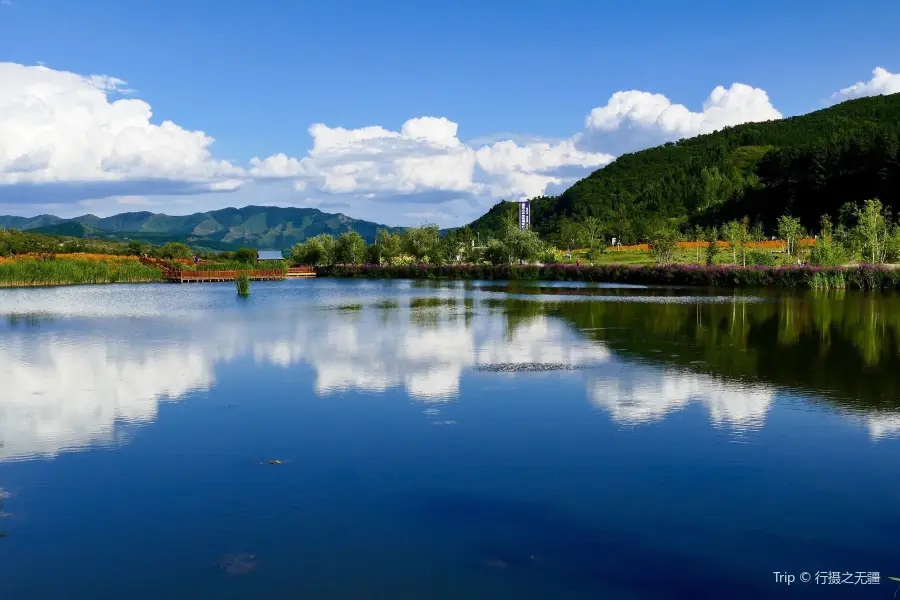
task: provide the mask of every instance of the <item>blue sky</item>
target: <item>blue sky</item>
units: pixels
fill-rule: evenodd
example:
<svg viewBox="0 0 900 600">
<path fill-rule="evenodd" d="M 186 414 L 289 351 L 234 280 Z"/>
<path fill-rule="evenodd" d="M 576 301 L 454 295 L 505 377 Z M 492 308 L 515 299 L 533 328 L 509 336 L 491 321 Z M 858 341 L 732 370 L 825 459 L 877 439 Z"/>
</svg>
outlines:
<svg viewBox="0 0 900 600">
<path fill-rule="evenodd" d="M 169 0 L 16 0 L 0 6 L 0 62 L 87 75 L 103 74 L 126 81 L 127 94 L 108 93 L 110 103 L 122 97 L 139 99 L 151 106 L 153 126 L 169 119 L 186 131 L 202 131 L 216 140 L 207 148 L 213 157 L 248 169 L 248 160 L 279 154 L 302 161 L 313 144 L 308 130 L 314 123 L 354 130 L 370 125 L 398 133 L 406 120 L 440 116 L 459 126 L 454 135 L 473 151 L 488 142 L 511 139 L 523 148 L 537 139 L 567 140 L 583 131 L 587 115 L 619 91 L 639 90 L 660 95 L 697 113 L 714 87 L 738 82 L 765 92 L 772 106 L 785 117 L 828 106 L 835 92 L 871 78 L 874 67 L 900 72 L 900 48 L 896 41 L 900 15 L 899 2 L 552 2 L 257 2 Z M 77 182 L 98 197 L 56 192 L 73 179 L 44 174 L 39 182 L 51 184 L 43 201 L 19 175 L 16 185 L 0 179 L 0 212 L 30 214 L 45 208 L 69 214 L 123 212 L 123 206 L 140 203 L 173 213 L 252 203 L 334 207 L 353 216 L 376 218 L 389 205 L 406 221 L 432 218 L 446 224 L 470 218 L 500 199 L 531 193 L 542 186 L 550 193 L 571 182 L 553 170 L 578 166 L 586 173 L 604 163 L 600 156 L 551 160 L 537 169 L 516 167 L 516 181 L 498 165 L 488 177 L 479 158 L 469 185 L 457 177 L 401 176 L 382 170 L 335 184 L 326 171 L 373 153 L 392 161 L 438 154 L 428 133 L 423 144 L 399 150 L 393 142 L 342 155 L 327 152 L 327 166 L 306 164 L 280 173 L 287 176 L 222 185 L 216 194 L 196 185 L 159 195 L 160 187 L 141 184 L 145 174 L 126 178 L 133 186 L 115 185 L 114 197 Z M 573 142 L 578 151 L 613 156 L 630 145 L 586 145 L 582 138 Z M 745 112 L 731 120 L 763 120 L 769 112 Z M 659 138 L 700 132 L 681 127 Z M 46 125 L 61 131 L 66 125 L 54 120 Z M 303 190 L 293 185 L 302 170 Z M 0 86 L 18 85 L 11 75 Z M 888 79 L 882 93 L 897 83 Z M 89 143 L 90 135 L 72 143 Z"/>
</svg>

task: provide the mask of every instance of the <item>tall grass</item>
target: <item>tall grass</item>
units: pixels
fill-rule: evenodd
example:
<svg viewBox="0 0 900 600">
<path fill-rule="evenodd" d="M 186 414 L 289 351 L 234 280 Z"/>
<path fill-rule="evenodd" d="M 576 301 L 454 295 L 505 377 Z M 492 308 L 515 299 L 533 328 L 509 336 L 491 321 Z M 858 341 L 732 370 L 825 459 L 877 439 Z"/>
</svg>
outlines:
<svg viewBox="0 0 900 600">
<path fill-rule="evenodd" d="M 217 261 L 196 264 L 190 263 L 186 264 L 178 263 L 173 263 L 171 267 L 183 270 L 207 271 L 230 270 L 240 271 L 247 270 L 272 270 L 277 269 L 286 270 L 289 264 L 288 261 L 267 261 L 260 263 L 249 263 L 237 261 Z"/>
<path fill-rule="evenodd" d="M 235 282 L 238 296 L 244 297 L 249 296 L 250 292 L 250 279 L 246 272 L 242 272 L 236 276 Z"/>
<path fill-rule="evenodd" d="M 135 260 L 84 260 L 64 258 L 57 258 L 44 260 L 30 258 L 0 263 L 0 287 L 16 287 L 81 284 L 120 283 L 154 282 L 163 280 L 158 269 L 144 265 Z"/>
</svg>

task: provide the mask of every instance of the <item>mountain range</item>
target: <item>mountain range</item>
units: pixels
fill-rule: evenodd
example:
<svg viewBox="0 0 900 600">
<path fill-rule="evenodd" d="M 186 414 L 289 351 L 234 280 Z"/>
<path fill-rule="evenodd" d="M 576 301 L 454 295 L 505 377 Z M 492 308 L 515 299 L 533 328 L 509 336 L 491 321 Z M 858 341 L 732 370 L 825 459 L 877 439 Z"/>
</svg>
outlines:
<svg viewBox="0 0 900 600">
<path fill-rule="evenodd" d="M 102 218 L 90 214 L 68 219 L 47 215 L 32 217 L 0 216 L 0 228 L 11 228 L 48 235 L 61 235 L 81 238 L 126 241 L 133 240 L 157 244 L 169 242 L 183 242 L 193 247 L 214 250 L 231 250 L 243 247 L 266 249 L 284 249 L 308 238 L 323 233 L 336 235 L 354 230 L 369 242 L 373 241 L 378 230 L 383 228 L 394 233 L 403 229 L 351 218 L 341 214 L 326 213 L 314 208 L 292 208 L 257 206 L 247 206 L 242 208 L 228 208 L 182 216 L 174 216 L 149 212 L 129 212 Z"/>
</svg>

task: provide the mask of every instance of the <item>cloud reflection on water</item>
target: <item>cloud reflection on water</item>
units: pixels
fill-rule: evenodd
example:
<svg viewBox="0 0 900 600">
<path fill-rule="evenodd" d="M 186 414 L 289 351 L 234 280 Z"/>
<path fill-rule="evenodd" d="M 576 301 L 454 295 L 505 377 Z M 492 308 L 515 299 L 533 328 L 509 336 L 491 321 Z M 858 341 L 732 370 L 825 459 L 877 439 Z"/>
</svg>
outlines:
<svg viewBox="0 0 900 600">
<path fill-rule="evenodd" d="M 475 313 L 462 306 L 411 308 L 364 308 L 358 311 L 314 310 L 285 327 L 284 320 L 221 320 L 212 325 L 206 320 L 152 321 L 152 335 L 130 320 L 107 320 L 108 329 L 67 327 L 49 332 L 9 330 L 0 339 L 0 437 L 6 442 L 0 449 L 0 460 L 53 456 L 70 449 L 119 443 L 122 437 L 120 424 L 154 422 L 159 402 L 179 400 L 192 393 L 210 390 L 215 386 L 217 366 L 249 357 L 258 363 L 287 367 L 307 363 L 315 371 L 314 392 L 322 397 L 350 391 L 377 393 L 401 387 L 418 402 L 446 402 L 459 397 L 461 377 L 468 368 L 496 364 L 551 363 L 591 367 L 568 377 L 582 377 L 588 399 L 621 425 L 654 422 L 697 401 L 706 406 L 712 425 L 741 430 L 763 426 L 776 394 L 774 387 L 729 382 L 711 376 L 623 361 L 614 357 L 602 343 L 585 340 L 561 320 L 539 314 L 511 327 L 502 313 Z M 872 439 L 900 434 L 900 416 L 866 416 Z M 528 377 L 540 375 L 499 373 L 495 377 Z"/>
</svg>

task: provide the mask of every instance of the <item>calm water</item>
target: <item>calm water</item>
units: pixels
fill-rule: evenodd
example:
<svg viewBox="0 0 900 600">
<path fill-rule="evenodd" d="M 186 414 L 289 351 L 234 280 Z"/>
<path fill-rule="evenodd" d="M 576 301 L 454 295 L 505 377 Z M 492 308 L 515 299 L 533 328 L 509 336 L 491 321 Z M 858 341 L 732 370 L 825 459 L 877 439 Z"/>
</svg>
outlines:
<svg viewBox="0 0 900 600">
<path fill-rule="evenodd" d="M 900 299 L 890 296 L 789 294 L 755 295 L 620 286 L 456 284 L 319 280 L 254 284 L 250 299 L 238 299 L 231 284 L 108 286 L 0 291 L 0 485 L 8 494 L 0 513 L 0 599 L 411 599 L 891 598 L 900 567 Z M 773 572 L 837 571 L 880 573 L 881 584 L 777 584 Z"/>
</svg>

